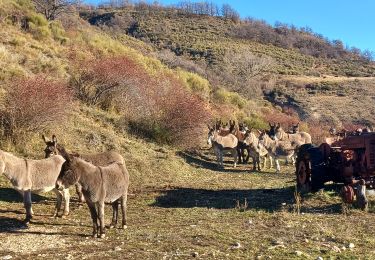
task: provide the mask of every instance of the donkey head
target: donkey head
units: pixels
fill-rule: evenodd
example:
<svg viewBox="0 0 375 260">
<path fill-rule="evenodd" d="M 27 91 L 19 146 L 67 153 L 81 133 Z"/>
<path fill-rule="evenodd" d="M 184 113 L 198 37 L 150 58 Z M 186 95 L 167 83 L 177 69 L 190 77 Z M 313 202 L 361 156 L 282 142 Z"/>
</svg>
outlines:
<svg viewBox="0 0 375 260">
<path fill-rule="evenodd" d="M 76 168 L 76 162 L 77 158 L 73 156 L 69 156 L 65 162 L 63 164 L 58 178 L 56 182 L 56 187 L 58 190 L 62 190 L 71 186 L 78 182 L 79 178 L 79 172 Z"/>
<path fill-rule="evenodd" d="M 298 123 L 295 125 L 293 124 L 290 131 L 292 134 L 295 134 L 299 132 L 299 123 Z"/>
<path fill-rule="evenodd" d="M 249 130 L 246 130 L 244 137 L 244 143 L 248 145 L 252 145 L 250 144 L 254 143 L 255 139 L 255 135 L 251 132 L 251 129 L 247 129 Z"/>
<path fill-rule="evenodd" d="M 212 145 L 212 142 L 217 128 L 217 124 L 216 123 L 216 128 L 212 127 L 209 125 L 208 124 L 209 133 L 208 131 L 207 141 L 208 145 Z"/>
<path fill-rule="evenodd" d="M 57 139 L 55 135 L 52 135 L 52 141 L 51 141 L 43 135 L 42 134 L 42 139 L 43 139 L 46 145 L 46 148 L 44 150 L 45 154 L 45 158 L 47 158 L 53 155 L 55 155 L 59 154 L 58 150 L 57 149 Z"/>
<path fill-rule="evenodd" d="M 282 129 L 280 124 L 279 122 L 276 126 L 276 123 L 273 124 L 269 123 L 270 127 L 270 130 L 268 132 L 269 137 L 274 140 L 279 139 L 280 139 L 280 137 Z"/>
<path fill-rule="evenodd" d="M 234 131 L 235 127 L 236 124 L 234 120 L 232 121 L 231 119 L 229 122 L 229 132 L 232 133 Z"/>
</svg>

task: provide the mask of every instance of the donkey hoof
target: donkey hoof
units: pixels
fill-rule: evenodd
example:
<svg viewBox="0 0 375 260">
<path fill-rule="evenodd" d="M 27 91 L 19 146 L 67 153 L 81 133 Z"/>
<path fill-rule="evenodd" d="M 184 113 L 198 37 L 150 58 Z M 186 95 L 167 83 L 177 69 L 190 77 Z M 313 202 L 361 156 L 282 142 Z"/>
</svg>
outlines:
<svg viewBox="0 0 375 260">
<path fill-rule="evenodd" d="M 99 235 L 98 238 L 105 238 L 105 233 L 103 233 Z"/>
<path fill-rule="evenodd" d="M 123 225 L 122 228 L 123 229 L 127 229 L 127 225 Z"/>
</svg>

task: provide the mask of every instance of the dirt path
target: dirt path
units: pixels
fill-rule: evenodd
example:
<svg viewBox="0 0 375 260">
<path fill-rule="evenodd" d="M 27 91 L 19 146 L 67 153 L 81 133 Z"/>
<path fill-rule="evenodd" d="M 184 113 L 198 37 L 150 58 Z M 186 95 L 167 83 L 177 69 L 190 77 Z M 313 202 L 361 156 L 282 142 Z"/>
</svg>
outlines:
<svg viewBox="0 0 375 260">
<path fill-rule="evenodd" d="M 160 177 L 161 182 L 151 185 L 144 183 L 133 186 L 129 198 L 129 226 L 127 230 L 114 229 L 108 230 L 106 239 L 93 239 L 89 236 L 91 232 L 91 222 L 86 205 L 80 206 L 77 200 L 73 199 L 71 215 L 67 218 L 51 218 L 55 201 L 51 193 L 45 196 L 35 196 L 33 207 L 36 215 L 29 227 L 25 228 L 22 222 L 24 210 L 18 194 L 9 188 L 9 182 L 0 176 L 0 259 L 33 259 L 37 258 L 58 259 L 91 259 L 95 258 L 118 259 L 184 259 L 194 257 L 205 259 L 271 259 L 292 259 L 325 257 L 370 258 L 374 255 L 375 242 L 374 207 L 371 203 L 369 213 L 347 208 L 343 214 L 341 199 L 337 196 L 338 187 L 330 185 L 324 192 L 304 196 L 300 215 L 296 214 L 296 209 L 293 196 L 294 177 L 292 167 L 284 167 L 282 173 L 276 174 L 272 171 L 251 174 L 248 167 L 241 166 L 235 170 L 229 167 L 222 171 L 213 170 L 212 156 L 207 151 L 207 155 L 177 155 L 181 168 L 181 173 L 171 173 L 166 182 Z M 106 206 L 106 222 L 110 222 L 111 208 Z M 133 171 L 133 182 L 137 184 L 137 173 Z M 158 176 L 167 173 L 154 173 Z M 355 247 L 349 248 L 351 242 Z"/>
</svg>

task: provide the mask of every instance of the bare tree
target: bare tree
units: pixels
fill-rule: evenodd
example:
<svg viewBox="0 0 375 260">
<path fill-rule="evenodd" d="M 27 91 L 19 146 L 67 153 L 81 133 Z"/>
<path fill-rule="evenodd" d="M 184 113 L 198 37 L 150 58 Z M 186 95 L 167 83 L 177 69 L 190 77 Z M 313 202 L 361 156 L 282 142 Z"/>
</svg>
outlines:
<svg viewBox="0 0 375 260">
<path fill-rule="evenodd" d="M 79 0 L 33 0 L 34 3 L 36 8 L 37 12 L 41 13 L 45 16 L 47 20 L 51 21 L 56 19 L 59 15 L 70 11 L 73 6 L 79 4 Z"/>
<path fill-rule="evenodd" d="M 239 21 L 240 17 L 239 13 L 228 4 L 223 4 L 222 8 L 221 9 L 222 16 L 226 19 L 230 19 L 236 22 L 237 21 Z"/>
</svg>

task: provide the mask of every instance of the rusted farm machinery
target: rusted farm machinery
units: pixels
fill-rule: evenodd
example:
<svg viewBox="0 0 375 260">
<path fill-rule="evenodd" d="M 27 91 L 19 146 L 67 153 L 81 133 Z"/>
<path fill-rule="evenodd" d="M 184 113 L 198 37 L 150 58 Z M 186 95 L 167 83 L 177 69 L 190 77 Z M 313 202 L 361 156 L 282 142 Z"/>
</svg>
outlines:
<svg viewBox="0 0 375 260">
<path fill-rule="evenodd" d="M 375 132 L 370 133 L 364 133 L 342 137 L 327 138 L 326 142 L 319 146 L 315 146 L 311 144 L 306 144 L 300 147 L 297 157 L 296 172 L 297 185 L 299 189 L 316 191 L 324 187 L 324 183 L 331 181 L 335 183 L 343 183 L 344 185 L 340 192 L 344 202 L 349 203 L 353 203 L 356 196 L 358 205 L 363 209 L 367 208 L 366 188 L 375 188 Z"/>
</svg>

